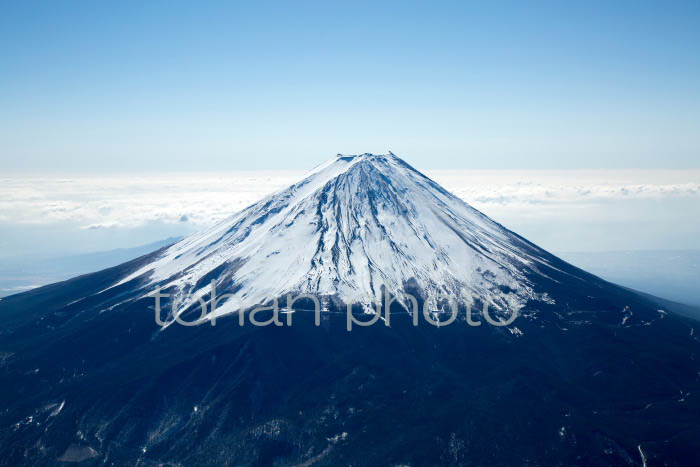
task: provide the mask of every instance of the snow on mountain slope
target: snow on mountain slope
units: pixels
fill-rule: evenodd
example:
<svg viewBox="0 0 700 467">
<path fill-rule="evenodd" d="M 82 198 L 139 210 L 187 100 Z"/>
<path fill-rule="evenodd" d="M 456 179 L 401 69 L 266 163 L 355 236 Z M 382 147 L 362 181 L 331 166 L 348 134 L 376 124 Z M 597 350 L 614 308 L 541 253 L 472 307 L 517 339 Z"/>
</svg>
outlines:
<svg viewBox="0 0 700 467">
<path fill-rule="evenodd" d="M 289 293 L 311 293 L 336 299 L 343 303 L 369 304 L 381 297 L 382 287 L 405 304 L 405 287 L 409 284 L 421 291 L 428 301 L 434 302 L 439 294 L 448 294 L 456 299 L 479 298 L 497 309 L 520 309 L 528 299 L 546 299 L 535 294 L 527 275 L 551 267 L 546 253 L 504 228 L 444 189 L 393 154 L 384 155 L 338 156 L 315 168 L 303 180 L 267 197 L 203 232 L 191 236 L 166 249 L 158 258 L 122 280 L 118 285 L 137 279 L 146 280 L 146 289 L 159 285 L 179 297 L 181 311 L 211 291 L 211 280 L 215 278 L 217 295 L 228 293 L 234 294 L 215 311 L 217 316 L 264 303 Z"/>
</svg>

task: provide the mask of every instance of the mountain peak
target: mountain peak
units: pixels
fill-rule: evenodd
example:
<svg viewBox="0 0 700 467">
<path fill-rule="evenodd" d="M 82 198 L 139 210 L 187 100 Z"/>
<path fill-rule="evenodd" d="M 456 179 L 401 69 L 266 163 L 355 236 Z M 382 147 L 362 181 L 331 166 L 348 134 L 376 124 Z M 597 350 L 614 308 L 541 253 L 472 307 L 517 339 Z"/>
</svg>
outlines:
<svg viewBox="0 0 700 467">
<path fill-rule="evenodd" d="M 312 170 L 309 175 L 322 172 L 330 167 L 340 168 L 347 170 L 358 164 L 384 164 L 395 163 L 409 167 L 403 160 L 390 151 L 385 154 L 364 153 L 360 154 L 345 154 L 339 153 L 334 157 L 327 160 Z"/>
<path fill-rule="evenodd" d="M 448 294 L 456 299 L 478 298 L 496 309 L 518 309 L 537 295 L 528 276 L 547 264 L 551 256 L 504 228 L 447 191 L 390 152 L 386 154 L 339 155 L 313 169 L 304 179 L 261 200 L 211 228 L 187 238 L 165 250 L 159 258 L 122 280 L 120 284 L 135 280 L 151 286 L 157 284 L 193 298 L 181 305 L 184 310 L 207 292 L 214 277 L 218 291 L 232 293 L 234 298 L 220 306 L 217 315 L 255 306 L 290 293 L 309 293 L 332 297 L 340 303 L 370 304 L 376 302 L 384 288 L 402 303 L 406 303 L 407 284 L 418 289 L 425 300 L 435 302 L 440 295 Z"/>
<path fill-rule="evenodd" d="M 389 151 L 385 154 L 376 154 L 367 152 L 359 154 L 345 154 L 339 153 L 335 156 L 338 158 L 345 158 L 349 159 L 362 158 L 366 159 L 379 158 L 399 158 L 395 154 Z"/>
<path fill-rule="evenodd" d="M 339 176 L 343 183 L 354 183 L 358 193 L 370 188 L 383 189 L 381 185 L 392 184 L 398 184 L 397 188 L 402 184 L 414 184 L 416 180 L 429 181 L 435 189 L 447 193 L 440 187 L 395 154 L 390 151 L 385 154 L 366 153 L 351 155 L 338 154 L 311 170 L 304 179 L 279 193 L 283 194 L 286 190 L 303 187 L 321 188 L 324 184 L 334 182 Z"/>
</svg>

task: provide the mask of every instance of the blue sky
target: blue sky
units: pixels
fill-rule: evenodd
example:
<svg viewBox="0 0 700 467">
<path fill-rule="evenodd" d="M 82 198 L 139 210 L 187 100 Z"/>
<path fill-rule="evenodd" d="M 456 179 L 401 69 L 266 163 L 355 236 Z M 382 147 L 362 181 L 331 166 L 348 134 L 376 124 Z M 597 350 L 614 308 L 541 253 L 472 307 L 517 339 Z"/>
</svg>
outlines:
<svg viewBox="0 0 700 467">
<path fill-rule="evenodd" d="M 5 2 L 0 11 L 0 169 L 6 172 L 96 172 L 174 170 L 307 169 L 337 152 L 382 152 L 390 149 L 420 168 L 685 168 L 700 165 L 700 2 L 417 2 L 221 2 Z"/>
</svg>

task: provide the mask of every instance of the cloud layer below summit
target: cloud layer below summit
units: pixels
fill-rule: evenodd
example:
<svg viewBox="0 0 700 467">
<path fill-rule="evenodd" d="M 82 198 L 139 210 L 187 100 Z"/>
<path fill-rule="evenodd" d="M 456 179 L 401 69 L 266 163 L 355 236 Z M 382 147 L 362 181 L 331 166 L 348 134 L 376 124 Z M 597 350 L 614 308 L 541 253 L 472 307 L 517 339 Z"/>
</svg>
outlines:
<svg viewBox="0 0 700 467">
<path fill-rule="evenodd" d="M 700 202 L 700 169 L 690 170 L 463 171 L 425 171 L 427 175 L 475 207 L 512 230 L 551 250 L 594 250 L 684 248 L 700 248 Z M 207 226 L 247 206 L 270 192 L 283 188 L 304 176 L 304 171 L 249 172 L 185 174 L 90 176 L 55 176 L 5 177 L 0 182 L 0 246 L 4 256 L 27 253 L 38 236 L 44 239 L 43 245 L 37 248 L 45 253 L 52 250 L 83 251 L 132 246 L 172 235 L 186 234 Z M 21 228 L 25 235 L 17 235 Z"/>
</svg>

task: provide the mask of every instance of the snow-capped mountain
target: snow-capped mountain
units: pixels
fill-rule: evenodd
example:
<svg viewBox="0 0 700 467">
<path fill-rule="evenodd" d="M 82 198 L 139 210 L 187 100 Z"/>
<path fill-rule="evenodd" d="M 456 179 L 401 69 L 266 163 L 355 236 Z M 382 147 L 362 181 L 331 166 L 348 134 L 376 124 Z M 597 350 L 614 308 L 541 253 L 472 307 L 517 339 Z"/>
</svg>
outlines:
<svg viewBox="0 0 700 467">
<path fill-rule="evenodd" d="M 435 302 L 440 293 L 458 299 L 478 298 L 496 309 L 518 310 L 530 299 L 547 299 L 546 295 L 535 294 L 528 276 L 543 267 L 551 268 L 547 254 L 477 211 L 393 154 L 380 155 L 366 154 L 351 156 L 337 156 L 317 167 L 303 180 L 267 197 L 209 229 L 185 239 L 167 249 L 155 260 L 120 281 L 117 286 L 138 278 L 146 278 L 146 286 L 158 285 L 181 297 L 180 310 L 186 309 L 198 298 L 210 292 L 212 284 L 202 278 L 215 279 L 217 292 L 233 293 L 234 297 L 221 305 L 214 314 L 219 315 L 260 304 L 288 293 L 311 293 L 347 303 L 370 304 L 381 298 L 382 287 L 404 304 L 407 283 L 422 291 L 424 299 Z"/>
<path fill-rule="evenodd" d="M 700 322 L 675 314 L 671 303 L 644 296 L 599 279 L 538 248 L 465 204 L 392 154 L 337 157 L 316 168 L 303 180 L 258 202 L 208 230 L 166 248 L 111 268 L 1 299 L 0 308 L 0 465 L 55 465 L 59 462 L 80 462 L 84 465 L 458 465 L 695 465 L 700 427 Z M 211 280 L 218 293 L 235 295 L 213 313 L 230 313 L 289 293 L 308 292 L 329 298 L 322 326 L 312 313 L 297 313 L 290 325 L 243 326 L 239 319 L 219 319 L 214 326 L 162 326 L 154 320 L 153 290 L 211 300 Z M 404 313 L 396 313 L 388 325 L 358 327 L 349 333 L 342 303 L 373 302 L 384 287 L 397 297 L 410 292 L 426 303 L 442 293 L 489 303 L 494 307 L 519 309 L 517 320 L 506 326 L 469 326 L 462 314 L 448 326 L 418 325 Z M 198 307 L 186 308 L 191 299 L 175 310 L 190 324 L 200 316 Z"/>
</svg>

